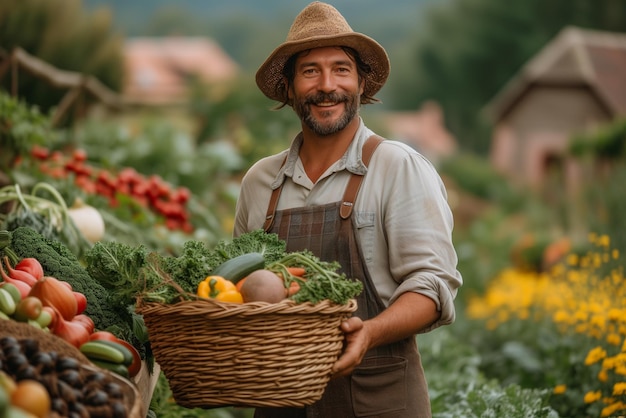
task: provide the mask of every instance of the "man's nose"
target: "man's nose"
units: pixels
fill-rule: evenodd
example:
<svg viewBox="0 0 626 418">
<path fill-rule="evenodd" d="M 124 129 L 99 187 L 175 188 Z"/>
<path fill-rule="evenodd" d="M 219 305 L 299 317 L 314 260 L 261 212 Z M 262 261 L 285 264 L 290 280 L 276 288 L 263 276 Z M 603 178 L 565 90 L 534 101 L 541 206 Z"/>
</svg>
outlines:
<svg viewBox="0 0 626 418">
<path fill-rule="evenodd" d="M 336 90 L 336 82 L 333 75 L 331 71 L 323 71 L 320 76 L 318 88 L 320 91 L 327 92 L 332 92 Z"/>
</svg>

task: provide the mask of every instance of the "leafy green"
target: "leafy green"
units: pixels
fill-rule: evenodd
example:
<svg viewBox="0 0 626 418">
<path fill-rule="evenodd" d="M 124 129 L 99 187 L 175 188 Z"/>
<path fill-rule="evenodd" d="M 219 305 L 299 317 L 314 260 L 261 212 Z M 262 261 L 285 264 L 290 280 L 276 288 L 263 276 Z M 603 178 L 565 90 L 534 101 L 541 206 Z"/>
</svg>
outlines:
<svg viewBox="0 0 626 418">
<path fill-rule="evenodd" d="M 220 264 L 229 259 L 243 254 L 257 252 L 263 255 L 267 263 L 277 261 L 285 255 L 286 247 L 285 241 L 281 240 L 277 234 L 271 233 L 267 233 L 262 229 L 258 229 L 241 235 L 230 240 L 223 240 L 219 241 L 209 256 L 208 262 L 215 268 Z"/>
<path fill-rule="evenodd" d="M 213 270 L 224 262 L 230 259 L 240 255 L 256 252 L 262 253 L 267 262 L 271 262 L 279 259 L 285 255 L 286 243 L 275 234 L 269 234 L 260 229 L 240 235 L 230 240 L 220 240 L 213 249 L 209 249 L 206 244 L 200 241 L 191 240 L 184 243 L 181 253 L 178 257 L 169 257 L 153 254 L 149 263 L 149 268 L 144 269 L 148 285 L 155 285 L 167 275 L 166 282 L 170 280 L 177 284 L 185 292 L 195 294 L 198 284 Z M 157 292 L 150 292 L 150 296 L 170 302 L 174 299 L 181 296 L 180 292 L 170 286 L 169 290 L 161 289 Z"/>
<path fill-rule="evenodd" d="M 324 300 L 329 300 L 337 304 L 345 304 L 363 291 L 363 285 L 361 281 L 350 279 L 343 273 L 338 272 L 341 266 L 338 262 L 327 262 L 321 260 L 308 250 L 289 253 L 279 260 L 267 265 L 267 269 L 281 274 L 286 280 L 286 287 L 290 286 L 290 281 L 297 281 L 301 289 L 291 297 L 296 303 L 308 302 L 315 304 Z M 304 267 L 306 280 L 291 276 L 285 267 Z"/>
<path fill-rule="evenodd" d="M 209 249 L 204 242 L 195 240 L 186 241 L 179 256 L 167 256 L 154 252 L 150 252 L 143 246 L 133 247 L 119 242 L 100 242 L 95 244 L 85 257 L 89 274 L 101 283 L 111 293 L 110 301 L 121 310 L 136 303 L 138 298 L 147 301 L 170 303 L 178 300 L 191 298 L 195 295 L 198 284 L 217 267 L 229 259 L 245 254 L 256 252 L 263 254 L 267 268 L 279 273 L 286 279 L 286 286 L 293 280 L 298 280 L 301 290 L 292 298 L 298 303 L 308 302 L 315 303 L 328 299 L 337 304 L 344 304 L 362 291 L 362 282 L 347 279 L 345 275 L 337 272 L 340 268 L 339 263 L 322 261 L 309 251 L 286 253 L 286 242 L 280 239 L 277 234 L 268 234 L 261 230 L 256 230 L 239 236 L 229 241 L 221 240 L 213 249 Z M 291 266 L 305 267 L 307 271 L 307 281 L 302 281 L 289 276 L 286 272 L 286 268 Z"/>
<path fill-rule="evenodd" d="M 85 255 L 85 259 L 87 272 L 103 286 L 110 291 L 111 300 L 117 307 L 124 308 L 135 304 L 137 295 L 144 289 L 144 283 L 141 279 L 141 271 L 146 264 L 146 259 L 148 251 L 144 245 L 134 246 L 114 241 L 108 242 L 101 241 L 96 243 Z"/>
</svg>

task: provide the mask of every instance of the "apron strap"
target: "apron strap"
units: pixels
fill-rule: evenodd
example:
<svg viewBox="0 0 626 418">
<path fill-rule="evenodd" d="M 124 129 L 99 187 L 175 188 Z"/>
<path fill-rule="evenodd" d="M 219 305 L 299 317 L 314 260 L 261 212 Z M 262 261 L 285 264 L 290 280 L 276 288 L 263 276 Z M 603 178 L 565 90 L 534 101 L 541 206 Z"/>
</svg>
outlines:
<svg viewBox="0 0 626 418">
<path fill-rule="evenodd" d="M 263 227 L 264 231 L 268 233 L 271 228 L 273 223 L 276 210 L 278 203 L 279 197 L 283 187 L 284 181 L 279 187 L 273 190 L 270 199 L 266 216 Z M 281 165 L 281 169 L 283 167 L 287 159 L 288 153 Z"/>
<path fill-rule="evenodd" d="M 271 196 L 263 228 L 267 233 L 273 225 L 274 217 L 278 202 L 280 194 L 282 190 L 282 184 L 278 188 L 274 189 Z"/>
<path fill-rule="evenodd" d="M 345 190 L 340 210 L 340 216 L 344 219 L 350 218 L 355 200 L 364 176 L 353 173 Z M 272 226 L 280 195 L 284 183 L 274 190 L 271 195 L 263 227 L 267 233 Z M 362 160 L 366 168 L 376 148 L 384 139 L 377 135 L 373 135 L 366 140 L 363 147 L 362 154 Z M 286 160 L 286 158 L 283 162 L 283 166 Z"/>
<path fill-rule="evenodd" d="M 353 173 L 345 190 L 340 210 L 340 215 L 342 219 L 348 219 L 351 215 L 353 209 L 354 203 L 364 176 Z M 362 154 L 362 160 L 365 166 L 367 167 L 372 156 L 377 147 L 383 140 L 383 138 L 377 135 L 372 135 L 366 142 L 363 147 Z"/>
</svg>

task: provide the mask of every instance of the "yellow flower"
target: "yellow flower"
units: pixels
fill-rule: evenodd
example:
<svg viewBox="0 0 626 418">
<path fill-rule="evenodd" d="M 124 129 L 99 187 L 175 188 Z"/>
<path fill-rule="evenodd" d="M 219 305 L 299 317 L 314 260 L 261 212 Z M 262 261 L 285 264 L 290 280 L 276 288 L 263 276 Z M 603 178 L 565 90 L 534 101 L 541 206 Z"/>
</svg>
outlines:
<svg viewBox="0 0 626 418">
<path fill-rule="evenodd" d="M 616 383 L 613 388 L 613 394 L 614 396 L 626 394 L 626 382 L 618 382 L 620 383 Z"/>
<path fill-rule="evenodd" d="M 571 317 L 566 311 L 562 310 L 558 310 L 553 316 L 553 321 L 558 324 L 561 323 L 568 323 L 571 318 Z"/>
<path fill-rule="evenodd" d="M 608 381 L 608 373 L 606 369 L 602 369 L 598 374 L 597 378 L 598 378 L 599 381 L 604 383 Z"/>
<path fill-rule="evenodd" d="M 603 408 L 601 413 L 601 417 L 609 417 L 615 415 L 615 412 L 623 410 L 626 408 L 626 404 L 620 401 L 618 401 Z"/>
<path fill-rule="evenodd" d="M 602 347 L 598 346 L 589 351 L 585 360 L 585 365 L 589 366 L 590 365 L 594 364 L 601 360 L 605 358 L 607 354 L 605 350 Z"/>
<path fill-rule="evenodd" d="M 608 311 L 607 315 L 608 319 L 612 321 L 616 321 L 620 319 L 622 316 L 622 309 L 612 308 Z"/>
<path fill-rule="evenodd" d="M 555 394 L 562 394 L 566 392 L 567 387 L 565 384 L 561 384 L 554 387 L 553 392 Z"/>
<path fill-rule="evenodd" d="M 611 333 L 606 337 L 606 341 L 610 344 L 612 345 L 619 346 L 622 341 L 621 337 L 617 334 L 615 333 Z"/>
<path fill-rule="evenodd" d="M 610 246 L 610 237 L 607 235 L 601 235 L 598 240 L 598 241 L 597 245 L 600 246 L 607 248 Z"/>
<path fill-rule="evenodd" d="M 614 357 L 607 357 L 602 360 L 602 368 L 608 370 L 614 369 L 616 367 L 617 359 Z"/>
<path fill-rule="evenodd" d="M 594 392 L 590 391 L 585 394 L 584 398 L 584 402 L 587 404 L 593 403 L 601 399 L 602 395 L 601 391 L 596 391 Z"/>
</svg>

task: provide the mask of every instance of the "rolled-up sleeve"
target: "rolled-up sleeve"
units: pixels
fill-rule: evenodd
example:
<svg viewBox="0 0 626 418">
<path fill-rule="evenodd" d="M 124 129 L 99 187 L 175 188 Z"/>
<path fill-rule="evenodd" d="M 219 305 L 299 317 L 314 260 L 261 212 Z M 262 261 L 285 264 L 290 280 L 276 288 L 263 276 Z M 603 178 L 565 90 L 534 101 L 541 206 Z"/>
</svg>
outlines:
<svg viewBox="0 0 626 418">
<path fill-rule="evenodd" d="M 441 317 L 421 333 L 454 322 L 455 316 L 454 302 L 458 289 L 462 284 L 462 278 L 457 269 L 458 258 L 452 241 L 453 217 L 447 201 L 446 189 L 437 171 L 422 155 L 397 143 L 389 143 L 387 149 L 372 169 L 383 170 L 385 186 L 377 204 L 380 220 L 378 251 L 388 257 L 374 257 L 372 261 L 373 279 L 387 305 L 391 304 L 404 292 L 414 292 L 422 294 L 434 300 Z M 375 170 L 377 178 L 381 173 Z"/>
</svg>

